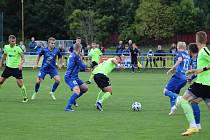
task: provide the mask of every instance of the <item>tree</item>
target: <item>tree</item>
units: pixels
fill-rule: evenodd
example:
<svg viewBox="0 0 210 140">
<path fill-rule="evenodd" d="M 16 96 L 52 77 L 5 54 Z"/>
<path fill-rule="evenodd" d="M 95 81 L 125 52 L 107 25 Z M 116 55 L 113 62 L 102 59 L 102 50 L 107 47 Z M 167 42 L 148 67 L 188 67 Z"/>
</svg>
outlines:
<svg viewBox="0 0 210 140">
<path fill-rule="evenodd" d="M 148 39 L 159 40 L 168 38 L 174 35 L 174 21 L 175 13 L 173 12 L 173 8 L 166 5 L 161 4 L 160 1 L 161 0 L 142 0 L 136 12 L 135 21 L 135 25 L 137 34 L 142 37 L 144 37 Z"/>
</svg>

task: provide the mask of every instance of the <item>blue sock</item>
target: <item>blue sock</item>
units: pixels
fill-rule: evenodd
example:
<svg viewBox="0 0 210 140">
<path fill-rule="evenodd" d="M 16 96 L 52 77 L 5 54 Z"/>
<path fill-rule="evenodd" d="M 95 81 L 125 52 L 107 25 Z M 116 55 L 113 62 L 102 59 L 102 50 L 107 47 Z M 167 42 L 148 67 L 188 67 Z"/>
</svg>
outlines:
<svg viewBox="0 0 210 140">
<path fill-rule="evenodd" d="M 191 105 L 193 110 L 194 118 L 195 118 L 196 124 L 200 124 L 200 109 L 198 104 L 196 103 L 192 103 Z"/>
<path fill-rule="evenodd" d="M 40 87 L 40 83 L 36 83 L 35 86 L 35 92 L 37 93 Z"/>
<path fill-rule="evenodd" d="M 57 88 L 60 82 L 55 82 L 53 85 L 51 92 L 55 92 L 55 91 Z"/>
<path fill-rule="evenodd" d="M 81 91 L 77 98 L 81 97 L 84 93 L 82 92 Z"/>
<path fill-rule="evenodd" d="M 66 109 L 70 109 L 73 104 L 75 104 L 76 100 L 78 97 L 79 96 L 75 93 L 73 93 L 70 98 L 66 107 Z"/>
<path fill-rule="evenodd" d="M 166 90 L 164 94 L 166 96 L 170 97 L 170 103 L 171 107 L 175 105 L 176 99 L 178 96 L 177 94 L 171 91 L 167 90 Z"/>
</svg>

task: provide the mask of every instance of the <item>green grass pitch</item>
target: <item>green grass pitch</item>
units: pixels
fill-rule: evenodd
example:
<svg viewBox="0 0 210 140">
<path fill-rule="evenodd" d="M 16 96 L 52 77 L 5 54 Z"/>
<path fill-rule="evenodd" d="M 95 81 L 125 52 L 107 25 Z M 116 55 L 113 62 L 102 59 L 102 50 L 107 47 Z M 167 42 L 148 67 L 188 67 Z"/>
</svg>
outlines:
<svg viewBox="0 0 210 140">
<path fill-rule="evenodd" d="M 110 76 L 111 83 L 113 87 L 113 96 L 104 103 L 104 112 L 98 112 L 94 106 L 96 97 L 99 90 L 94 83 L 90 85 L 88 93 L 78 100 L 79 106 L 74 113 L 64 112 L 64 108 L 71 94 L 70 90 L 65 83 L 63 79 L 64 71 L 60 71 L 62 81 L 56 92 L 57 101 L 53 101 L 48 94 L 53 83 L 48 76 L 43 82 L 40 88 L 40 92 L 35 101 L 30 101 L 27 103 L 21 103 L 22 99 L 19 88 L 16 85 L 15 79 L 11 78 L 4 84 L 0 90 L 0 140 L 170 140 L 181 140 L 185 139 L 196 140 L 206 140 L 210 139 L 210 132 L 209 113 L 203 102 L 201 105 L 201 113 L 202 131 L 199 133 L 189 137 L 183 137 L 179 135 L 189 126 L 180 107 L 175 116 L 168 116 L 169 110 L 169 98 L 162 95 L 162 91 L 167 81 L 170 77 L 165 74 L 165 72 L 144 72 L 132 74 L 128 72 L 113 72 Z M 30 98 L 34 90 L 34 82 L 38 71 L 24 70 L 24 75 L 25 85 Z M 143 110 L 139 112 L 133 112 L 131 109 L 131 105 L 134 101 L 138 101 L 142 103 Z M 87 80 L 90 74 L 84 72 L 79 74 L 82 80 Z M 187 87 L 187 86 L 182 90 L 182 94 Z"/>
</svg>

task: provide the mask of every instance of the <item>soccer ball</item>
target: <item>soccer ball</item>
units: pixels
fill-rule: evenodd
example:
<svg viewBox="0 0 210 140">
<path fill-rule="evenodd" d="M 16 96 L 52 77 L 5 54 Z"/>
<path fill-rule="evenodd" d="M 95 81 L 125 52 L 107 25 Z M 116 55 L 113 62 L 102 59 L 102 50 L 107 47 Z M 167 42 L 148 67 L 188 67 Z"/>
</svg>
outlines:
<svg viewBox="0 0 210 140">
<path fill-rule="evenodd" d="M 132 105 L 132 110 L 135 111 L 139 111 L 143 108 L 142 107 L 141 103 L 137 102 L 134 102 Z"/>
</svg>

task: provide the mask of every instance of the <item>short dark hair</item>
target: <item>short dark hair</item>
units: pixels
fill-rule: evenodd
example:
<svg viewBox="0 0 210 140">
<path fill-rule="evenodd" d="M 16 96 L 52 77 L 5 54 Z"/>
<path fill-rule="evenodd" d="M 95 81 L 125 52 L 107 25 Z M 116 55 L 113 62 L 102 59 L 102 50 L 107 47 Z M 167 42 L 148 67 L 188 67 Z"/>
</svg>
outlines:
<svg viewBox="0 0 210 140">
<path fill-rule="evenodd" d="M 76 37 L 76 39 L 81 39 L 81 37 Z"/>
<path fill-rule="evenodd" d="M 200 31 L 196 33 L 196 41 L 197 43 L 206 44 L 207 40 L 207 36 L 206 32 L 202 31 Z"/>
<path fill-rule="evenodd" d="M 196 43 L 190 43 L 188 46 L 190 52 L 194 53 L 198 53 L 198 48 Z"/>
</svg>

